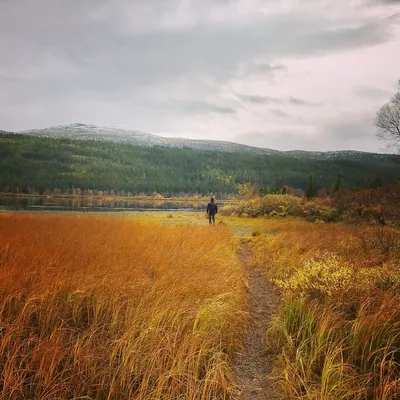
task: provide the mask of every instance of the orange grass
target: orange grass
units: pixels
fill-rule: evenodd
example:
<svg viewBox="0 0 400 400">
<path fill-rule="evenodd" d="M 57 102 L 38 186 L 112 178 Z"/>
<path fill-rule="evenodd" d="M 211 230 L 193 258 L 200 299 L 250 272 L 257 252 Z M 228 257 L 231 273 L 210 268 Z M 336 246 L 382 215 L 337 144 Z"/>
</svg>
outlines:
<svg viewBox="0 0 400 400">
<path fill-rule="evenodd" d="M 275 371 L 275 379 L 281 386 L 283 398 L 323 400 L 394 400 L 400 397 L 400 231 L 389 227 L 337 224 L 310 223 L 299 220 L 272 220 L 265 220 L 260 234 L 253 238 L 253 263 L 259 267 L 270 280 L 278 284 L 282 288 L 283 302 L 280 311 L 267 332 L 268 343 L 275 349 L 278 355 Z"/>
<path fill-rule="evenodd" d="M 119 219 L 85 216 L 12 214 L 0 213 L 0 366 L 1 370 L 0 395 L 2 399 L 71 399 L 200 399 L 229 398 L 233 388 L 231 359 L 246 327 L 244 286 L 236 253 L 236 243 L 227 227 L 167 226 Z"/>
</svg>

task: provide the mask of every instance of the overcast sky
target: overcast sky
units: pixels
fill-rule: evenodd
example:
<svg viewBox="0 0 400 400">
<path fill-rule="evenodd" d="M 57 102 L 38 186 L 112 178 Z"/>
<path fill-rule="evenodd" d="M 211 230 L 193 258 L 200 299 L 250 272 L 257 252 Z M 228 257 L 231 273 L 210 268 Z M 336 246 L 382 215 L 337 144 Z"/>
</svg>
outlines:
<svg viewBox="0 0 400 400">
<path fill-rule="evenodd" d="M 79 122 L 132 129 L 168 136 L 235 141 L 251 145 L 285 150 L 290 149 L 328 150 L 353 149 L 372 151 L 382 150 L 382 145 L 375 138 L 374 118 L 377 110 L 395 92 L 400 73 L 400 1 L 385 0 L 107 0 L 0 0 L 0 129 L 13 131 Z"/>
</svg>

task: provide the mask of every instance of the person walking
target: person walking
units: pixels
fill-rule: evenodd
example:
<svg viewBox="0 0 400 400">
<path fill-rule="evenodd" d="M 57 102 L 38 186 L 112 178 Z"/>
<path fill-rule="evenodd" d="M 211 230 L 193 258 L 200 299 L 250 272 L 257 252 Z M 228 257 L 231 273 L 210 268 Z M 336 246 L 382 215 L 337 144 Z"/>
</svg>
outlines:
<svg viewBox="0 0 400 400">
<path fill-rule="evenodd" d="M 210 226 L 211 224 L 215 225 L 215 215 L 216 215 L 218 211 L 218 207 L 214 200 L 214 198 L 211 198 L 211 200 L 207 207 L 207 212 L 209 220 L 209 221 Z"/>
</svg>

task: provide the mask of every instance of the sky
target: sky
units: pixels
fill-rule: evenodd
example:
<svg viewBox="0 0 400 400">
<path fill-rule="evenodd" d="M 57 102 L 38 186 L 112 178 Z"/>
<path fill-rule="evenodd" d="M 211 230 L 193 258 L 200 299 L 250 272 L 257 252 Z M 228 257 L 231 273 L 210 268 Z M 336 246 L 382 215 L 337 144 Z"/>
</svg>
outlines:
<svg viewBox="0 0 400 400">
<path fill-rule="evenodd" d="M 284 150 L 335 150 L 352 149 L 368 151 L 383 151 L 384 144 L 377 140 L 374 122 L 376 111 L 395 93 L 400 74 L 400 0 L 82 0 L 0 0 L 0 130 L 18 131 L 79 122 L 104 126 L 113 126 L 157 134 L 163 136 L 232 141 L 249 145 Z"/>
</svg>

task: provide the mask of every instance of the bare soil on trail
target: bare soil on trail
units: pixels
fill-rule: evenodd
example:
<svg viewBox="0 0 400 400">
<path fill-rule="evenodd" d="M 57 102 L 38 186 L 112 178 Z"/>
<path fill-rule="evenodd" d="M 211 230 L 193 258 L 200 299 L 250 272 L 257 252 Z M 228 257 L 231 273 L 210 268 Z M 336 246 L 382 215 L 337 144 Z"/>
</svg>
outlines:
<svg viewBox="0 0 400 400">
<path fill-rule="evenodd" d="M 265 343 L 266 332 L 271 316 L 276 313 L 279 302 L 279 296 L 273 285 L 268 282 L 258 269 L 249 265 L 249 259 L 251 254 L 251 250 L 247 245 L 242 245 L 240 252 L 240 257 L 247 282 L 248 299 L 250 316 L 250 323 L 249 330 L 244 339 L 244 345 L 242 353 L 236 355 L 234 373 L 238 387 L 238 391 L 235 398 L 239 400 L 250 400 L 255 399 L 266 400 L 279 399 L 276 388 L 272 387 L 272 383 L 268 378 L 272 370 L 274 357 L 268 350 Z"/>
</svg>

